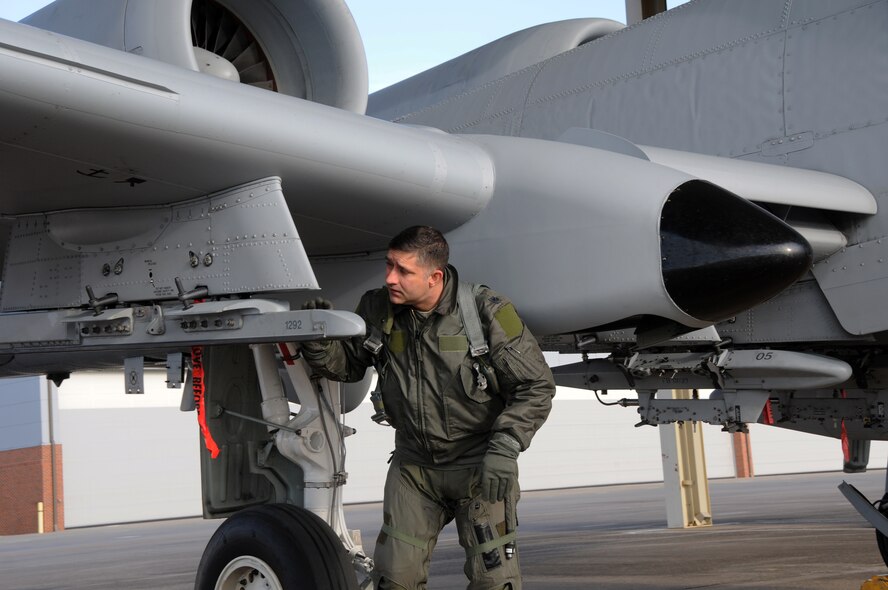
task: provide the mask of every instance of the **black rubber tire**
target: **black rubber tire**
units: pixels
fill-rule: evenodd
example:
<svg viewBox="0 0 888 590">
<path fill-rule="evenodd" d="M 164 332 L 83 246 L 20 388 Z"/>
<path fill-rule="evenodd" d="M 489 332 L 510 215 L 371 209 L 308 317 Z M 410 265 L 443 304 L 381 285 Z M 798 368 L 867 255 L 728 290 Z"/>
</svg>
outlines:
<svg viewBox="0 0 888 590">
<path fill-rule="evenodd" d="M 879 551 L 884 563 L 888 566 L 888 540 L 880 531 L 876 530 L 876 539 Z"/>
<path fill-rule="evenodd" d="M 298 507 L 284 504 L 269 504 L 245 509 L 228 518 L 217 530 L 207 545 L 200 562 L 195 583 L 195 590 L 214 590 L 221 573 L 233 560 L 248 556 L 264 561 L 277 577 L 283 590 L 357 590 L 357 579 L 347 554 L 341 542 L 327 524 L 316 515 Z"/>
<path fill-rule="evenodd" d="M 877 529 L 875 531 L 877 545 L 884 563 L 888 566 L 888 538 Z M 888 504 L 885 497 L 883 497 L 882 501 L 876 503 L 877 508 L 884 516 L 888 517 Z"/>
</svg>

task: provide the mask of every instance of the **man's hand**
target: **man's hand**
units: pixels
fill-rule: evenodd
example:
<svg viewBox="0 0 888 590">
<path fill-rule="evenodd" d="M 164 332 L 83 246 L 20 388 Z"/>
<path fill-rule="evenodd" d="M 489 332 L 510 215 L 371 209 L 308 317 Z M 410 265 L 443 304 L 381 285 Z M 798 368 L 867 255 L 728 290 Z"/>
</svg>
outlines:
<svg viewBox="0 0 888 590">
<path fill-rule="evenodd" d="M 303 356 L 309 361 L 321 358 L 326 354 L 328 348 L 329 342 L 320 340 L 314 341 L 306 341 L 301 343 L 301 348 Z M 324 310 L 334 309 L 332 303 L 326 299 L 318 297 L 314 299 L 305 301 L 302 306 L 302 310 L 313 310 L 317 309 Z"/>
<path fill-rule="evenodd" d="M 316 309 L 329 310 L 333 309 L 333 304 L 329 300 L 319 297 L 314 299 L 308 300 L 303 303 L 302 308 L 304 310 L 311 310 Z"/>
<path fill-rule="evenodd" d="M 501 432 L 494 434 L 489 443 L 488 450 L 482 461 L 480 482 L 482 499 L 490 503 L 500 502 L 507 496 L 511 494 L 512 490 L 517 488 L 518 476 L 517 458 L 521 450 L 520 443 L 511 436 Z"/>
</svg>

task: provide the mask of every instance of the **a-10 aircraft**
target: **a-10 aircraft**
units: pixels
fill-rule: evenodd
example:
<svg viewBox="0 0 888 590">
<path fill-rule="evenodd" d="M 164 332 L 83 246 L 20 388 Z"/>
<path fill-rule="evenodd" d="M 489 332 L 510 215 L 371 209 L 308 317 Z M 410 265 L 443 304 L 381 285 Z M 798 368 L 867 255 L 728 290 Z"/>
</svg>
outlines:
<svg viewBox="0 0 888 590">
<path fill-rule="evenodd" d="M 369 96 L 363 44 L 345 2 L 338 0 L 59 0 L 19 23 L 0 21 L 0 260 L 0 375 L 45 374 L 58 382 L 77 369 L 124 366 L 128 391 L 139 392 L 144 365 L 165 365 L 174 384 L 187 372 L 206 439 L 202 462 L 205 517 L 231 516 L 203 554 L 196 587 L 215 588 L 252 574 L 281 589 L 300 584 L 337 588 L 365 587 L 370 561 L 349 536 L 341 511 L 343 413 L 360 404 L 370 384 L 344 385 L 313 379 L 298 357 L 300 340 L 360 336 L 365 324 L 349 311 L 299 309 L 318 288 L 342 310 L 351 310 L 362 292 L 381 283 L 384 249 L 390 236 L 415 223 L 444 229 L 462 279 L 489 284 L 510 296 L 545 349 L 584 354 L 585 361 L 555 370 L 559 384 L 609 390 L 636 389 L 641 422 L 654 425 L 696 419 L 737 430 L 754 421 L 839 438 L 843 429 L 861 456 L 869 440 L 888 438 L 888 359 L 884 347 L 888 321 L 888 212 L 879 203 L 888 196 L 888 0 L 782 1 L 695 0 L 631 26 L 593 18 L 546 24 L 515 33 Z M 855 503 L 874 522 L 885 561 L 888 521 L 859 496 Z M 658 399 L 655 391 L 674 388 L 715 389 L 709 399 Z"/>
</svg>

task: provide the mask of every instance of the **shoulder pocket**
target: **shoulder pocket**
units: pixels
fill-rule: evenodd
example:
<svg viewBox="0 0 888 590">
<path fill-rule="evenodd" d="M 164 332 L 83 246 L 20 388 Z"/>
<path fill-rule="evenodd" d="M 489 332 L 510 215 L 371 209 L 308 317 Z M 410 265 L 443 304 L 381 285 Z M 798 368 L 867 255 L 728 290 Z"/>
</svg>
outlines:
<svg viewBox="0 0 888 590">
<path fill-rule="evenodd" d="M 539 352 L 527 350 L 523 352 L 512 346 L 506 346 L 502 355 L 503 362 L 511 377 L 517 381 L 523 381 L 536 378 L 542 373 L 542 365 L 545 365 L 545 360 Z"/>
</svg>

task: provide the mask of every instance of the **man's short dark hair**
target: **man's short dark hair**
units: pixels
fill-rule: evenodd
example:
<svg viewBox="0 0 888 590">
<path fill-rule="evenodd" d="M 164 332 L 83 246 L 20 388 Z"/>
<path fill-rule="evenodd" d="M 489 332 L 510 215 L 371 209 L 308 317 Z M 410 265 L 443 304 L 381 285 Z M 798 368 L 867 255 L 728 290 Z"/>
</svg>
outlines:
<svg viewBox="0 0 888 590">
<path fill-rule="evenodd" d="M 433 227 L 416 225 L 405 229 L 389 241 L 389 249 L 417 254 L 418 262 L 423 266 L 434 269 L 442 269 L 447 266 L 449 258 L 449 247 L 446 240 L 441 232 Z"/>
</svg>

